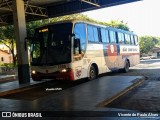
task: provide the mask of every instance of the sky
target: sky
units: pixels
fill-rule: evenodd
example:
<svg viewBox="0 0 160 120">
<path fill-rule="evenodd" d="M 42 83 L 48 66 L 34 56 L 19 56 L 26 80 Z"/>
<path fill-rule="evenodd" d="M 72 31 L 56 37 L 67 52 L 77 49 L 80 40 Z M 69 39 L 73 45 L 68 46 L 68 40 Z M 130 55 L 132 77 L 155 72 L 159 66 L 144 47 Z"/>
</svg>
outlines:
<svg viewBox="0 0 160 120">
<path fill-rule="evenodd" d="M 120 5 L 99 9 L 92 11 L 84 12 L 83 14 L 87 15 L 89 17 L 99 21 L 108 22 L 112 20 L 124 21 L 125 24 L 126 22 L 132 32 L 133 31 L 139 35 L 140 36 L 148 35 L 151 36 L 155 36 L 160 37 L 160 0 L 144 0 L 142 1 L 134 2 Z"/>
</svg>

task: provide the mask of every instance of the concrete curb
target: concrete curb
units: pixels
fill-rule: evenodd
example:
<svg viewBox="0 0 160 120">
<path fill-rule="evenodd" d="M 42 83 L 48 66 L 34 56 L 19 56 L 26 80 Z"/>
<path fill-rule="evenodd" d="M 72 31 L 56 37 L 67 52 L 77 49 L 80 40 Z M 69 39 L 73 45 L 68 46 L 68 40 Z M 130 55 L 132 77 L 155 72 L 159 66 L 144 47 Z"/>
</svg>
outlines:
<svg viewBox="0 0 160 120">
<path fill-rule="evenodd" d="M 142 84 L 145 80 L 145 77 L 139 79 L 138 78 L 132 81 L 133 83 L 133 84 L 120 92 L 108 99 L 103 101 L 104 102 L 99 103 L 96 107 L 102 107 L 106 106 L 110 103 L 122 96 L 131 90 L 135 89 L 137 87 Z"/>
<path fill-rule="evenodd" d="M 0 92 L 0 97 L 3 97 L 4 96 L 13 94 L 23 92 L 34 88 L 38 87 L 43 84 L 50 82 L 53 82 L 51 81 L 41 81 L 43 82 L 32 84 L 25 84 L 25 86 L 21 86 L 21 87 L 10 90 L 4 91 L 5 92 Z"/>
<path fill-rule="evenodd" d="M 0 79 L 0 83 L 3 83 L 12 81 L 16 80 L 16 76 L 14 74 L 13 76 L 9 76 L 1 78 Z"/>
</svg>

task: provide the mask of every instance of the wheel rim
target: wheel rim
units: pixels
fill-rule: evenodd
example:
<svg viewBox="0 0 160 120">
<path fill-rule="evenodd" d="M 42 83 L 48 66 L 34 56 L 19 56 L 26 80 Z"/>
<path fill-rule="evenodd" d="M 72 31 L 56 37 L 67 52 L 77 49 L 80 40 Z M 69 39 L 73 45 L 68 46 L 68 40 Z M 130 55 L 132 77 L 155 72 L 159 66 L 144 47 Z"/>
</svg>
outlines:
<svg viewBox="0 0 160 120">
<path fill-rule="evenodd" d="M 90 74 L 90 78 L 91 80 L 96 78 L 96 72 L 94 67 L 91 67 Z"/>
</svg>

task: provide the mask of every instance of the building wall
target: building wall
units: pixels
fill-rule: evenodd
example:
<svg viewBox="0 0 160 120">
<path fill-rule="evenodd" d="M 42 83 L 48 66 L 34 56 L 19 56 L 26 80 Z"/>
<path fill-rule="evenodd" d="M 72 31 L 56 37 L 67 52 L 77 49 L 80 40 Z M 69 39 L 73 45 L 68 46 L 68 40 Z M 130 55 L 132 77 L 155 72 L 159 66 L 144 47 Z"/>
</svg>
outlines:
<svg viewBox="0 0 160 120">
<path fill-rule="evenodd" d="M 8 52 L 0 51 L 0 63 L 12 63 L 12 59 L 11 54 L 6 53 Z"/>
</svg>

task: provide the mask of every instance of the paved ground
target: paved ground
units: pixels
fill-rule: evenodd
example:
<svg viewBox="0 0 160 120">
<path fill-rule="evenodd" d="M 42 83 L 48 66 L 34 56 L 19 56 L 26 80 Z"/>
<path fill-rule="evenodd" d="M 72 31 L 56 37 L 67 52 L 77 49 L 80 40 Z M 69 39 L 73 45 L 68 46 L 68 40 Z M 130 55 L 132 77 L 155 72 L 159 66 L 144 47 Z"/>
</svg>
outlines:
<svg viewBox="0 0 160 120">
<path fill-rule="evenodd" d="M 140 61 L 142 62 L 138 65 L 132 68 L 130 72 L 129 73 L 121 74 L 114 73 L 113 75 L 117 76 L 121 75 L 125 76 L 125 75 L 129 76 L 140 75 L 145 76 L 147 79 L 141 86 L 137 88 L 132 91 L 130 91 L 127 95 L 123 96 L 119 99 L 113 103 L 105 107 L 117 108 L 124 109 L 136 110 L 143 111 L 151 111 L 160 112 L 160 74 L 160 59 L 152 59 L 154 60 L 150 60 Z"/>
<path fill-rule="evenodd" d="M 131 68 L 131 72 L 123 74 L 115 73 L 107 74 L 107 76 L 114 76 L 120 78 L 119 76 L 138 76 L 136 75 L 143 76 L 144 76 L 148 79 L 141 86 L 130 92 L 124 96 L 123 96 L 119 99 L 108 105 L 103 107 L 91 107 L 93 102 L 94 103 L 98 104 L 97 105 L 102 102 L 103 102 L 103 100 L 97 101 L 97 96 L 96 98 L 97 93 L 98 95 L 97 88 L 89 94 L 95 97 L 86 96 L 88 94 L 85 90 L 85 89 L 90 90 L 94 90 L 87 86 L 82 91 L 72 90 L 75 88 L 74 87 L 69 90 L 63 92 L 67 93 L 63 96 L 58 93 L 54 94 L 55 95 L 50 95 L 46 98 L 47 97 L 38 98 L 40 99 L 35 99 L 30 101 L 26 100 L 6 99 L 1 99 L 0 102 L 0 108 L 1 110 L 5 110 L 7 108 L 12 108 L 12 110 L 17 110 L 17 107 L 20 111 L 21 110 L 25 108 L 25 110 L 30 110 L 30 108 L 33 108 L 33 110 L 38 110 L 47 111 L 54 110 L 53 108 L 60 110 L 67 110 L 78 111 L 78 112 L 73 114 L 79 115 L 78 116 L 80 117 L 57 117 L 55 116 L 50 119 L 63 120 L 65 119 L 70 120 L 76 119 L 81 120 L 81 119 L 86 120 L 147 120 L 149 119 L 160 120 L 160 116 L 159 112 L 158 114 L 159 117 L 152 117 L 154 116 L 148 117 L 115 117 L 114 114 L 123 113 L 135 113 L 145 113 L 142 115 L 145 115 L 146 111 L 152 113 L 150 114 L 156 115 L 160 110 L 160 101 L 159 103 L 160 97 L 160 89 L 158 89 L 160 85 L 160 76 L 159 72 L 160 68 L 160 60 L 158 59 L 154 60 L 142 61 L 138 66 Z M 91 105 L 84 104 L 83 105 L 84 101 L 88 101 Z M 103 87 L 103 83 L 99 84 L 95 82 L 93 83 L 96 85 L 102 85 Z M 110 117 L 106 117 L 106 114 L 112 115 Z M 73 99 L 73 95 L 76 99 L 77 98 L 75 102 Z M 59 102 L 58 103 L 54 103 L 55 99 Z M 112 87 L 112 91 L 117 86 Z M 87 99 L 83 99 L 79 100 L 79 98 L 85 98 Z M 44 105 L 44 103 L 48 104 L 46 109 L 46 105 Z M 67 114 L 61 113 L 62 115 L 66 115 Z M 68 91 L 72 91 L 74 95 L 70 92 Z M 106 97 L 101 94 L 99 95 L 101 96 Z M 79 110 L 83 110 L 80 113 Z M 120 82 L 114 82 L 117 83 L 122 83 Z M 5 105 L 7 104 L 5 103 L 11 103 L 9 104 Z M 94 111 L 96 111 L 97 112 L 95 114 Z M 59 107 L 55 106 L 60 106 L 60 109 Z M 72 104 L 71 106 L 69 105 Z M 82 117 L 79 116 L 84 116 Z M 90 116 L 88 117 L 85 116 Z"/>
<path fill-rule="evenodd" d="M 109 77 L 104 76 L 92 81 L 86 82 L 78 85 L 59 92 L 54 93 L 54 91 L 52 94 L 35 99 L 31 99 L 31 100 L 11 97 L 2 97 L 0 100 L 0 111 L 20 111 L 18 112 L 25 111 L 29 111 L 36 112 L 38 111 L 43 113 L 43 115 L 46 114 L 41 111 L 52 111 L 52 113 L 48 115 L 56 119 L 61 119 L 61 115 L 65 117 L 65 119 L 69 119 L 71 118 L 67 116 L 76 116 L 76 118 L 81 119 L 81 117 L 88 119 L 96 118 L 99 119 L 106 119 L 119 120 L 121 116 L 118 116 L 118 113 L 123 111 L 128 113 L 130 111 L 128 110 L 109 108 L 105 108 L 102 106 L 98 106 L 103 104 L 104 102 L 105 104 L 107 98 L 111 98 L 125 89 L 127 90 L 131 88 L 127 88 L 133 85 L 139 81 L 141 81 L 142 76 L 120 76 L 122 77 L 116 76 Z M 22 96 L 31 96 L 27 93 L 23 92 Z M 47 87 L 44 92 L 52 92 L 52 90 L 51 91 L 47 90 Z M 49 90 L 51 88 L 55 89 L 55 86 L 50 86 Z M 37 94 L 40 94 L 41 91 L 36 91 Z M 65 114 L 67 110 L 69 113 Z M 35 92 L 34 90 L 30 92 Z"/>
</svg>

